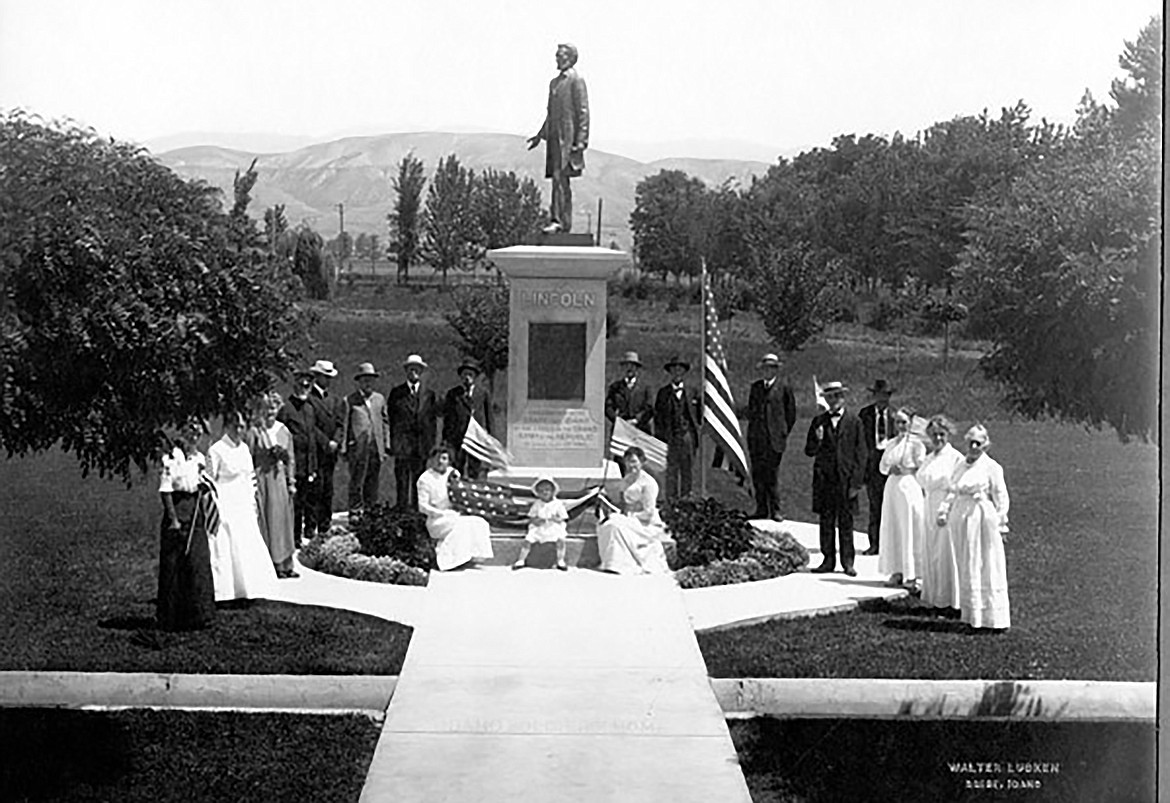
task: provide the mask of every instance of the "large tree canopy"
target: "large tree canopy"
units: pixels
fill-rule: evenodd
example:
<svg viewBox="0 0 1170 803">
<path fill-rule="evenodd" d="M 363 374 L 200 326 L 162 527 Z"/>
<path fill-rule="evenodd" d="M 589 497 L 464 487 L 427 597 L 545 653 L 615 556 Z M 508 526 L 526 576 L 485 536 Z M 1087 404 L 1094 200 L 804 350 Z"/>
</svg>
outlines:
<svg viewBox="0 0 1170 803">
<path fill-rule="evenodd" d="M 292 301 L 297 285 L 288 268 L 264 254 L 254 222 L 237 208 L 225 214 L 216 190 L 202 183 L 183 180 L 137 147 L 105 139 L 71 124 L 45 124 L 19 111 L 0 115 L 0 443 L 10 457 L 60 446 L 78 457 L 83 470 L 128 478 L 133 465 L 144 467 L 164 444 L 164 431 L 190 415 L 209 416 L 263 388 L 291 364 L 290 344 L 302 334 L 305 318 Z M 237 186 L 236 208 L 247 199 Z"/>
</svg>

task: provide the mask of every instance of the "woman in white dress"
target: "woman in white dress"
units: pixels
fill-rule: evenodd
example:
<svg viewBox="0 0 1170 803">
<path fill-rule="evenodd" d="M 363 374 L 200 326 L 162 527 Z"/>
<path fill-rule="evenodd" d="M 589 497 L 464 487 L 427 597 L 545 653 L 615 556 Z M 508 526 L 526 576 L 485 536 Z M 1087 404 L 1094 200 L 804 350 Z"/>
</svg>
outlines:
<svg viewBox="0 0 1170 803">
<path fill-rule="evenodd" d="M 915 475 L 926 454 L 925 444 L 920 436 L 909 431 L 913 413 L 905 407 L 894 414 L 895 436 L 878 447 L 884 449 L 879 466 L 881 473 L 889 477 L 884 486 L 880 525 L 880 550 L 878 566 L 879 573 L 890 575 L 887 585 L 898 586 L 911 583 L 920 573 L 922 562 L 922 542 L 925 528 L 923 490 Z"/>
<path fill-rule="evenodd" d="M 443 445 L 431 450 L 427 468 L 416 482 L 419 510 L 427 516 L 426 526 L 431 538 L 435 540 L 436 563 L 439 570 L 444 571 L 471 564 L 475 561 L 490 559 L 493 555 L 488 522 L 481 517 L 460 514 L 453 509 L 449 499 L 448 484 L 450 477 L 460 475 L 451 466 L 450 450 Z"/>
<path fill-rule="evenodd" d="M 255 472 L 249 448 L 242 438 L 244 418 L 237 410 L 224 415 L 224 435 L 209 448 L 208 461 L 209 471 L 217 489 L 220 526 L 210 543 L 215 601 L 272 596 L 276 585 L 276 573 L 258 525 Z"/>
<path fill-rule="evenodd" d="M 956 466 L 951 478 L 951 489 L 938 512 L 937 524 L 948 526 L 959 562 L 961 619 L 973 628 L 1001 632 L 1011 627 L 1004 542 L 1008 529 L 1009 498 L 1001 466 L 985 453 L 991 442 L 986 428 L 976 424 L 965 434 L 966 458 Z"/>
<path fill-rule="evenodd" d="M 658 485 L 652 476 L 643 470 L 645 455 L 640 447 L 632 447 L 623 454 L 627 472 L 620 484 L 622 512 L 612 514 L 598 526 L 598 547 L 601 561 L 600 570 L 620 574 L 670 574 L 662 542 L 666 531 L 657 509 Z"/>
<path fill-rule="evenodd" d="M 917 478 L 925 493 L 922 582 L 921 601 L 931 607 L 959 610 L 959 572 L 957 559 L 949 528 L 936 524 L 937 513 L 950 490 L 950 480 L 955 468 L 963 459 L 963 455 L 950 444 L 949 437 L 955 430 L 953 423 L 943 415 L 935 415 L 928 422 L 926 432 L 928 438 L 927 453 L 917 472 Z"/>
</svg>

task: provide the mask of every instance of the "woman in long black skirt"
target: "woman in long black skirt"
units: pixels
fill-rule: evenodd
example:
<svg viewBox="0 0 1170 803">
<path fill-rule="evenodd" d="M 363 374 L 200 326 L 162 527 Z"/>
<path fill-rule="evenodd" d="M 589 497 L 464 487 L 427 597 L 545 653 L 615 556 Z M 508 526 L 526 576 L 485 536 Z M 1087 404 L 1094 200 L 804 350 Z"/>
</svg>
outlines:
<svg viewBox="0 0 1170 803">
<path fill-rule="evenodd" d="M 206 431 L 200 421 L 192 420 L 183 426 L 175 439 L 172 454 L 163 456 L 159 491 L 163 509 L 160 536 L 160 554 L 156 616 L 159 629 L 170 631 L 199 629 L 211 624 L 216 616 L 208 537 L 214 537 L 218 522 L 213 487 L 205 473 L 205 457 L 197 447 L 198 438 Z"/>
</svg>

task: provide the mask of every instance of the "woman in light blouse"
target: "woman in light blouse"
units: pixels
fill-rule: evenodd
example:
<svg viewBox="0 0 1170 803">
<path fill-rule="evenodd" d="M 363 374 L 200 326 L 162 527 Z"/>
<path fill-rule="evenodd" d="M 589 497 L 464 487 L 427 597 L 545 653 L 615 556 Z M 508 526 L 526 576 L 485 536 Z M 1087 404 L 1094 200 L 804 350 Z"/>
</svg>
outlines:
<svg viewBox="0 0 1170 803">
<path fill-rule="evenodd" d="M 1001 632 L 1011 627 L 1004 542 L 1008 531 L 1009 498 L 1001 465 L 986 454 L 990 441 L 986 427 L 976 424 L 965 434 L 966 458 L 956 466 L 951 478 L 951 488 L 937 514 L 937 524 L 948 527 L 957 552 L 960 580 L 960 618 L 974 629 Z"/>
<path fill-rule="evenodd" d="M 896 586 L 910 583 L 920 575 L 922 563 L 922 541 L 924 533 L 924 493 L 915 475 L 926 454 L 926 448 L 921 436 L 910 431 L 913 412 L 905 407 L 894 413 L 895 436 L 877 447 L 884 450 L 879 465 L 879 470 L 889 478 L 885 484 L 881 509 L 878 572 L 890 576 L 887 585 Z"/>
<path fill-rule="evenodd" d="M 930 607 L 951 609 L 957 614 L 960 607 L 958 563 L 949 528 L 936 524 L 937 513 L 950 490 L 951 477 L 958 464 L 963 461 L 963 455 L 950 444 L 949 437 L 955 430 L 953 423 L 943 415 L 931 416 L 926 428 L 927 453 L 917 472 L 917 478 L 925 493 L 922 581 L 921 601 Z"/>
<path fill-rule="evenodd" d="M 665 537 L 665 528 L 657 510 L 658 484 L 643 468 L 645 453 L 638 447 L 632 447 L 623 454 L 627 472 L 620 484 L 622 512 L 610 515 L 598 528 L 598 545 L 601 561 L 600 570 L 621 574 L 670 574 L 661 540 Z"/>
<path fill-rule="evenodd" d="M 461 514 L 453 508 L 449 498 L 448 481 L 460 474 L 452 467 L 450 448 L 442 445 L 432 449 L 428 459 L 428 467 L 416 482 L 419 511 L 427 516 L 426 526 L 429 534 L 435 541 L 436 565 L 441 572 L 465 566 L 474 566 L 476 562 L 491 559 L 493 554 L 488 522 L 482 517 Z"/>
</svg>

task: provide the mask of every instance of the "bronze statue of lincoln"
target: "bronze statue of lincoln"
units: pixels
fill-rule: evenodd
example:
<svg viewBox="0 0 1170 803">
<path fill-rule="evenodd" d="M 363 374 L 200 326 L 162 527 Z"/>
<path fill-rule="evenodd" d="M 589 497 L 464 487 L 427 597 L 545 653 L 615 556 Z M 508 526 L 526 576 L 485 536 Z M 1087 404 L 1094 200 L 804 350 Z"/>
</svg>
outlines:
<svg viewBox="0 0 1170 803">
<path fill-rule="evenodd" d="M 578 55 L 577 50 L 572 44 L 558 44 L 555 57 L 559 74 L 550 82 L 546 118 L 539 132 L 528 140 L 529 150 L 537 146 L 542 139 L 546 141 L 546 178 L 552 179 L 552 194 L 550 212 L 552 223 L 544 229 L 547 233 L 572 231 L 572 201 L 570 179 L 581 175 L 584 168 L 584 152 L 588 146 L 589 112 L 586 84 L 574 68 Z"/>
</svg>

